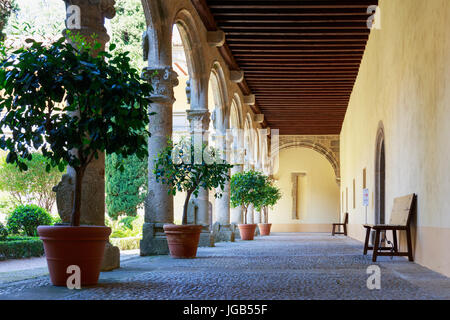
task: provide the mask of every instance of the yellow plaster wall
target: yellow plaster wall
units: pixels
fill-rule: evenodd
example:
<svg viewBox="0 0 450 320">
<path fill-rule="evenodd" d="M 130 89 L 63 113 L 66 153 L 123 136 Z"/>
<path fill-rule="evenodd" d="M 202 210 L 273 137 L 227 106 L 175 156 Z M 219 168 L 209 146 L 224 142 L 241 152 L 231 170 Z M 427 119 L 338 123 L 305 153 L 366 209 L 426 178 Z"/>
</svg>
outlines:
<svg viewBox="0 0 450 320">
<path fill-rule="evenodd" d="M 447 246 L 450 241 L 450 54 L 450 26 L 450 0 L 380 0 L 381 20 L 381 30 L 372 30 L 349 105 L 341 133 L 341 193 L 348 187 L 350 220 L 349 235 L 363 241 L 361 224 L 365 222 L 365 215 L 362 203 L 362 170 L 367 167 L 367 182 L 371 197 L 368 218 L 370 223 L 374 223 L 374 208 L 373 204 L 375 148 L 377 130 L 380 120 L 384 124 L 386 155 L 386 213 L 388 222 L 394 198 L 411 193 L 418 194 L 418 207 L 414 230 L 415 258 L 416 262 L 450 276 L 450 251 Z M 352 208 L 352 180 L 356 178 L 356 209 Z"/>
<path fill-rule="evenodd" d="M 316 232 L 331 231 L 331 223 L 339 221 L 339 188 L 336 182 L 334 170 L 326 158 L 317 152 L 313 150 L 305 148 L 289 148 L 280 151 L 280 164 L 278 172 L 275 176 L 276 180 L 275 183 L 281 189 L 282 197 L 273 210 L 269 210 L 269 222 L 273 223 L 273 231 L 278 232 Z M 306 184 L 305 193 L 306 209 L 300 220 L 296 220 L 292 219 L 292 190 L 291 173 L 296 172 L 306 173 Z"/>
</svg>

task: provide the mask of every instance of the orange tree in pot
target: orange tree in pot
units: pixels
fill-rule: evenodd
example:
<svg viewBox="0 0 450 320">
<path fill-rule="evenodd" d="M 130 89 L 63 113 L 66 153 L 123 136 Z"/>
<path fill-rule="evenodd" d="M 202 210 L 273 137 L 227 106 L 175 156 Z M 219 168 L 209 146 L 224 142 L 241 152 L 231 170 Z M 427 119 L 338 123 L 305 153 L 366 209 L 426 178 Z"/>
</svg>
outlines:
<svg viewBox="0 0 450 320">
<path fill-rule="evenodd" d="M 231 197 L 230 195 L 231 205 L 234 207 L 242 206 L 243 210 L 243 215 L 242 219 L 243 223 L 238 225 L 242 241 L 243 240 L 253 240 L 257 224 L 247 224 L 247 214 L 248 208 L 251 204 L 256 208 L 260 207 L 263 200 L 264 194 L 263 192 L 266 185 L 266 176 L 259 172 L 251 170 L 251 171 L 237 173 L 232 176 L 230 185 L 230 189 Z"/>
<path fill-rule="evenodd" d="M 273 180 L 267 177 L 265 186 L 262 190 L 262 197 L 260 202 L 258 202 L 256 209 L 263 213 L 263 223 L 259 223 L 258 226 L 260 230 L 260 235 L 263 236 L 270 235 L 270 230 L 272 224 L 268 223 L 268 207 L 272 208 L 281 198 L 281 194 L 280 189 L 273 184 Z"/>
<path fill-rule="evenodd" d="M 211 190 L 219 187 L 222 191 L 226 182 L 230 180 L 229 171 L 233 166 L 227 163 L 221 159 L 219 151 L 205 144 L 201 145 L 194 144 L 191 139 L 182 138 L 180 142 L 174 143 L 169 139 L 167 146 L 158 156 L 155 160 L 154 174 L 158 182 L 168 185 L 170 194 L 174 195 L 178 192 L 186 192 L 186 196 L 183 209 L 182 225 L 166 224 L 164 228 L 167 237 L 169 249 L 171 256 L 175 258 L 195 258 L 199 241 L 200 233 L 203 226 L 199 225 L 188 224 L 188 216 L 187 216 L 189 201 L 192 195 L 198 196 L 200 188 Z M 223 195 L 219 192 L 215 192 L 215 198 L 220 197 Z M 202 155 L 200 160 L 198 156 Z"/>
<path fill-rule="evenodd" d="M 97 284 L 106 242 L 111 231 L 109 227 L 80 225 L 83 177 L 89 164 L 103 152 L 120 154 L 125 157 L 135 154 L 142 159 L 147 156 L 148 97 L 152 91 L 151 85 L 141 81 L 139 72 L 132 68 L 127 53 L 113 54 L 101 51 L 99 43 L 90 44 L 80 35 L 72 35 L 73 45 L 61 39 L 47 46 L 29 39 L 29 46 L 3 55 L 0 64 L 0 89 L 3 93 L 0 109 L 6 111 L 5 115 L 0 121 L 1 130 L 8 128 L 12 134 L 6 137 L 1 131 L 0 148 L 8 150 L 7 163 L 14 163 L 22 170 L 27 171 L 26 159 L 31 160 L 33 150 L 39 150 L 47 160 L 47 171 L 53 166 L 63 170 L 68 165 L 73 169 L 75 182 L 71 220 L 70 225 L 38 226 L 38 233 L 43 241 L 51 280 L 54 285 L 66 285 L 69 265 L 75 270 L 79 268 L 81 285 Z M 110 45 L 110 51 L 114 51 L 114 45 Z M 94 57 L 92 51 L 99 53 Z"/>
</svg>

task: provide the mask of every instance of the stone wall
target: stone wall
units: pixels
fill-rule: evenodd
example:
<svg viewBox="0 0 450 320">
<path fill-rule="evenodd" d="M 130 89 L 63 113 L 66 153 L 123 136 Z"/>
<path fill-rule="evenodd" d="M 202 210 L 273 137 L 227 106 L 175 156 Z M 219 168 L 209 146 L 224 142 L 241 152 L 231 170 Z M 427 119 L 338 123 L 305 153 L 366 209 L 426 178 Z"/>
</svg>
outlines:
<svg viewBox="0 0 450 320">
<path fill-rule="evenodd" d="M 376 135 L 381 121 L 384 128 L 386 160 L 386 220 L 389 221 L 394 198 L 416 192 L 418 199 L 417 213 L 413 220 L 413 241 L 415 262 L 450 276 L 450 251 L 448 247 L 450 236 L 450 139 L 450 42 L 448 22 L 450 18 L 450 0 L 380 0 L 381 30 L 372 30 L 350 101 L 341 133 L 341 194 L 349 189 L 349 204 L 352 198 L 353 178 L 356 182 L 356 209 L 349 205 L 349 235 L 360 240 L 364 239 L 362 225 L 365 221 L 365 209 L 362 205 L 362 191 L 363 169 L 367 171 L 367 186 L 370 191 L 370 205 L 368 209 L 368 222 L 373 223 L 375 219 L 374 210 L 375 165 Z M 406 243 L 401 232 L 401 245 Z"/>
</svg>

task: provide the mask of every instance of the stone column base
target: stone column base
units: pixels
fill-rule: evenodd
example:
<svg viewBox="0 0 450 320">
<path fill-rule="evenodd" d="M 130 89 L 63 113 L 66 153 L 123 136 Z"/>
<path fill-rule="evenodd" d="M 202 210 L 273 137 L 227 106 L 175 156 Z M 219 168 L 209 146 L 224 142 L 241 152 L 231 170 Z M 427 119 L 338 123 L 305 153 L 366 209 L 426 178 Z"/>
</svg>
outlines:
<svg viewBox="0 0 450 320">
<path fill-rule="evenodd" d="M 115 269 L 120 268 L 120 249 L 117 247 L 108 242 L 106 245 L 105 249 L 104 258 L 102 264 L 101 271 L 110 271 Z"/>
<path fill-rule="evenodd" d="M 225 241 L 226 242 L 234 242 L 235 240 L 235 234 L 234 230 L 235 226 L 232 224 L 225 225 L 221 225 L 219 222 L 215 222 L 213 226 L 213 231 L 214 241 L 217 242 Z"/>
<path fill-rule="evenodd" d="M 200 238 L 198 247 L 214 247 L 215 241 L 214 237 L 209 230 L 203 230 L 200 235 Z"/>
<path fill-rule="evenodd" d="M 164 223 L 144 223 L 143 228 L 143 238 L 140 242 L 140 256 L 159 255 L 168 255 L 169 251 L 167 239 L 165 234 L 163 228 Z"/>
<path fill-rule="evenodd" d="M 236 223 L 231 223 L 230 225 L 231 229 L 234 234 L 234 239 L 236 240 L 241 239 L 240 234 L 239 227 L 238 229 L 238 224 Z"/>
<path fill-rule="evenodd" d="M 255 229 L 255 236 L 259 236 L 260 234 L 259 226 L 257 225 Z"/>
</svg>

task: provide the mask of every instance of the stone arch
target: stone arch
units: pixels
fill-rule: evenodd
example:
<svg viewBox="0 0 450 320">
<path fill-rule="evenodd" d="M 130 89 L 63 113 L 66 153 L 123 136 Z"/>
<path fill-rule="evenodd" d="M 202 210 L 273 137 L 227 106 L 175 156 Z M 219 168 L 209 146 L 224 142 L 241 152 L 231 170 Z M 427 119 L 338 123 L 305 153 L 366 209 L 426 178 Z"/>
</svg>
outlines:
<svg viewBox="0 0 450 320">
<path fill-rule="evenodd" d="M 255 165 L 258 169 L 262 169 L 262 163 L 260 162 L 261 156 L 261 149 L 260 142 L 261 142 L 259 129 L 255 127 L 252 131 L 253 135 L 254 155 L 253 160 Z M 258 166 L 261 165 L 261 167 Z"/>
<path fill-rule="evenodd" d="M 230 108 L 230 128 L 233 128 L 242 129 L 243 127 L 242 112 L 241 114 L 242 106 L 241 99 L 237 93 L 235 93 L 232 100 Z"/>
<path fill-rule="evenodd" d="M 210 88 L 213 96 L 215 107 L 212 113 L 212 118 L 214 129 L 224 131 L 229 128 L 229 121 L 228 94 L 228 89 L 223 70 L 219 62 L 215 61 L 211 69 L 209 81 Z"/>
<path fill-rule="evenodd" d="M 336 181 L 340 186 L 340 165 L 338 160 L 334 153 L 331 149 L 316 141 L 304 139 L 298 139 L 298 140 L 286 142 L 280 139 L 279 149 L 274 151 L 278 152 L 284 149 L 293 148 L 308 148 L 314 150 L 322 155 L 328 160 L 332 167 L 335 173 Z"/>
<path fill-rule="evenodd" d="M 244 141 L 244 146 L 245 154 L 244 158 L 245 160 L 245 164 L 250 165 L 252 164 L 253 150 L 251 147 L 251 131 L 252 129 L 251 120 L 248 113 L 246 117 L 245 117 L 243 129 L 244 129 L 243 135 Z"/>
<path fill-rule="evenodd" d="M 384 224 L 386 217 L 386 206 L 385 185 L 386 165 L 385 152 L 386 148 L 385 143 L 385 133 L 384 126 L 381 120 L 378 125 L 375 143 L 375 168 L 374 172 L 375 176 L 375 219 L 374 223 L 379 224 Z"/>
<path fill-rule="evenodd" d="M 205 56 L 201 44 L 201 40 L 199 37 L 198 30 L 194 18 L 187 9 L 180 9 L 176 14 L 173 20 L 173 25 L 176 25 L 180 34 L 184 49 L 190 78 L 190 91 L 191 109 L 207 109 L 207 106 L 200 105 L 200 101 L 205 101 L 201 96 L 207 94 L 208 90 L 207 89 L 208 84 L 205 78 L 207 67 L 205 63 Z"/>
</svg>

